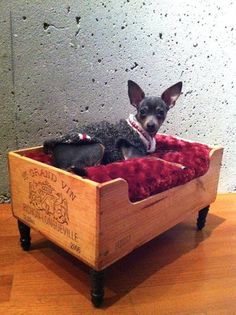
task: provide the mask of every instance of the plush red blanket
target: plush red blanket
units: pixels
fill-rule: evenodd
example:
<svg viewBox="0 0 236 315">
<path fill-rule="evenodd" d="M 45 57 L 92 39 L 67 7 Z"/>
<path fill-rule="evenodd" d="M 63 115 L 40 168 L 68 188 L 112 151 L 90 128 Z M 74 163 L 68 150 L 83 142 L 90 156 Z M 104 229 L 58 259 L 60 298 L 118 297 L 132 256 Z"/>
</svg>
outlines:
<svg viewBox="0 0 236 315">
<path fill-rule="evenodd" d="M 102 183 L 117 178 L 123 178 L 128 182 L 129 192 L 129 197 L 132 202 L 138 201 L 178 185 L 183 184 L 197 177 L 201 176 L 207 172 L 209 165 L 209 156 L 210 148 L 206 145 L 195 142 L 190 142 L 170 136 L 159 134 L 156 136 L 157 144 L 157 151 L 149 156 L 142 158 L 131 159 L 131 160 L 115 162 L 107 165 L 103 165 L 87 168 L 88 178 L 96 182 Z M 52 159 L 50 155 L 47 155 L 42 152 L 35 153 L 31 152 L 26 154 L 26 156 L 41 162 L 52 165 Z"/>
</svg>

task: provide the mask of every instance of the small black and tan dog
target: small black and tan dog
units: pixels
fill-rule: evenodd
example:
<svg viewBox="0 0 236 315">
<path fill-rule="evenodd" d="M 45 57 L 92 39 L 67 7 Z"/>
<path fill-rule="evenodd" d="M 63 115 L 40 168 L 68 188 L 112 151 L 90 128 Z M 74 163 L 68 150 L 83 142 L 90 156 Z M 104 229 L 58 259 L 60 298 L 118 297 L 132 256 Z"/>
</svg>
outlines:
<svg viewBox="0 0 236 315">
<path fill-rule="evenodd" d="M 166 117 L 168 110 L 175 105 L 175 103 L 181 93 L 182 87 L 181 81 L 165 90 L 160 97 L 155 97 L 146 96 L 142 89 L 134 81 L 128 80 L 128 93 L 131 105 L 135 107 L 137 111 L 135 115 L 131 114 L 126 120 L 123 119 L 114 124 L 104 121 L 97 123 L 93 123 L 83 127 L 81 133 L 70 134 L 56 139 L 51 139 L 44 142 L 44 151 L 53 155 L 54 166 L 67 170 L 71 170 L 79 175 L 86 175 L 85 167 L 109 163 L 120 160 L 138 157 L 142 157 L 156 150 L 156 143 L 155 136 Z"/>
</svg>

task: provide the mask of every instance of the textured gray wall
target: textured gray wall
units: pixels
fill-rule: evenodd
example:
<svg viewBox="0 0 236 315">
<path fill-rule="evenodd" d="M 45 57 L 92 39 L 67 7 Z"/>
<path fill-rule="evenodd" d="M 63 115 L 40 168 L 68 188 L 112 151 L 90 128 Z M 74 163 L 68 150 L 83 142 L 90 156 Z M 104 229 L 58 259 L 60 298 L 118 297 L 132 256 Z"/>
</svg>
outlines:
<svg viewBox="0 0 236 315">
<path fill-rule="evenodd" d="M 184 81 L 184 94 L 170 113 L 161 131 L 186 138 L 225 146 L 225 151 L 219 191 L 232 191 L 236 189 L 236 145 L 235 141 L 236 121 L 236 91 L 235 87 L 236 69 L 235 55 L 236 49 L 236 24 L 234 16 L 236 5 L 234 1 L 223 1 L 208 0 L 204 1 L 182 0 L 142 1 L 138 0 L 114 1 L 63 1 L 59 0 L 43 1 L 10 1 L 2 0 L 0 4 L 1 19 L 0 23 L 1 29 L 0 62 L 1 68 L 0 82 L 1 92 L 0 110 L 2 114 L 0 134 L 0 166 L 1 174 L 0 193 L 7 193 L 6 151 L 17 147 L 21 148 L 41 144 L 44 139 L 67 132 L 90 121 L 105 119 L 113 121 L 126 116 L 132 109 L 129 105 L 127 95 L 127 80 L 131 79 L 140 84 L 147 93 L 156 95 L 161 93 L 163 89 L 180 80 Z"/>
<path fill-rule="evenodd" d="M 6 160 L 6 152 L 17 147 L 16 139 L 15 116 L 16 110 L 15 108 L 12 69 L 11 48 L 10 26 L 9 21 L 9 12 L 5 6 L 0 3 L 0 25 L 1 29 L 0 38 L 0 119 L 0 186 L 0 202 L 5 201 L 7 197 L 6 193 L 8 192 L 8 174 Z"/>
</svg>

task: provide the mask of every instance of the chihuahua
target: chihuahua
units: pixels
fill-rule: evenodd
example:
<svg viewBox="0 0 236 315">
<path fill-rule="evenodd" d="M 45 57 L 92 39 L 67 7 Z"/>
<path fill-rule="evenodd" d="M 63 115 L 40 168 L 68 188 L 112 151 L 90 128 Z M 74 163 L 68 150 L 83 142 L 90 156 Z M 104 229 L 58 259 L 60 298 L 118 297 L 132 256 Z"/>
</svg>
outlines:
<svg viewBox="0 0 236 315">
<path fill-rule="evenodd" d="M 154 96 L 146 96 L 144 92 L 139 85 L 129 79 L 128 84 L 128 94 L 130 102 L 136 109 L 136 114 L 130 114 L 126 120 L 122 119 L 118 122 L 114 124 L 104 121 L 97 123 L 93 123 L 84 127 L 80 133 L 75 133 L 64 136 L 60 138 L 47 140 L 44 143 L 44 152 L 52 154 L 54 166 L 71 171 L 82 176 L 86 175 L 85 167 L 110 163 L 116 161 L 146 156 L 147 154 L 155 152 L 156 148 L 156 134 L 164 121 L 170 108 L 174 106 L 181 93 L 182 87 L 182 82 L 179 82 L 165 90 L 160 97 Z"/>
</svg>

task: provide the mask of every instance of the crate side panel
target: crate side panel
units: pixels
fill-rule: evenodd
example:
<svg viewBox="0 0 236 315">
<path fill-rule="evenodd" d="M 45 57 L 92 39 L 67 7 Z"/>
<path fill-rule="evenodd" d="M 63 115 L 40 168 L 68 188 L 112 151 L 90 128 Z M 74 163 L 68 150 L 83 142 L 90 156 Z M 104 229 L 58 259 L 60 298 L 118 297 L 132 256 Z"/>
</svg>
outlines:
<svg viewBox="0 0 236 315">
<path fill-rule="evenodd" d="M 126 197 L 124 183 L 120 181 L 120 184 L 116 182 L 113 186 L 103 186 L 101 193 L 101 216 L 100 221 L 101 227 L 99 268 L 102 269 L 119 259 L 138 247 L 160 234 L 182 221 L 190 213 L 196 212 L 208 205 L 215 200 L 219 176 L 220 164 L 223 150 L 219 150 L 213 154 L 208 172 L 203 176 L 183 185 L 171 189 L 134 204 L 127 202 L 126 198 L 122 199 L 122 192 Z"/>
<path fill-rule="evenodd" d="M 14 153 L 9 153 L 9 163 L 11 183 L 12 202 L 13 214 L 27 224 L 36 229 L 67 251 L 92 266 L 94 266 L 95 262 L 96 231 L 97 191 L 95 186 L 72 175 L 66 172 L 57 171 L 55 168 L 23 157 Z"/>
</svg>

